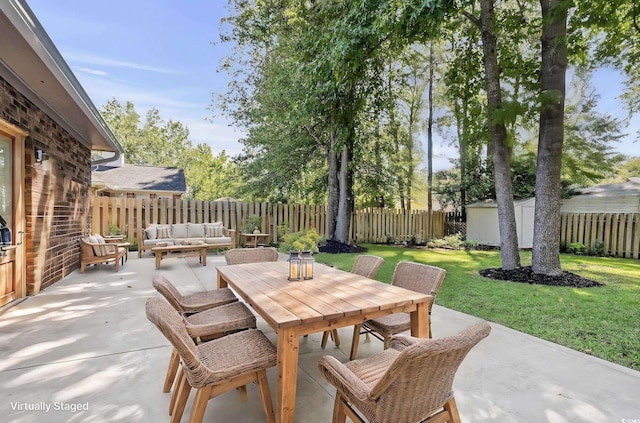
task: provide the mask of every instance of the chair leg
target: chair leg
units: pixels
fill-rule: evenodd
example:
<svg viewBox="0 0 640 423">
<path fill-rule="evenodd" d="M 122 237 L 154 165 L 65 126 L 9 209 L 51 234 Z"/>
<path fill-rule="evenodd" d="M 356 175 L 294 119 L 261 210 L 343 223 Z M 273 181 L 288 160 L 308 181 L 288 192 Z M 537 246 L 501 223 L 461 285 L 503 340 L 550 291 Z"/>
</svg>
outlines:
<svg viewBox="0 0 640 423">
<path fill-rule="evenodd" d="M 185 377 L 182 366 L 178 362 L 179 369 L 175 378 L 175 387 L 171 395 L 169 407 L 169 414 L 171 415 L 175 406 L 176 401 L 178 397 L 178 392 L 183 388 L 182 384 Z"/>
<path fill-rule="evenodd" d="M 204 415 L 209 400 L 211 396 L 212 386 L 210 385 L 204 387 L 197 390 L 196 393 L 190 415 L 189 423 L 202 423 Z"/>
<path fill-rule="evenodd" d="M 338 347 L 340 346 L 340 340 L 339 335 L 337 329 L 331 329 L 333 330 L 328 330 L 324 331 L 323 336 L 321 343 L 321 347 L 323 350 L 326 346 L 327 341 L 330 334 L 337 348 Z"/>
<path fill-rule="evenodd" d="M 339 335 L 337 329 L 333 329 L 331 332 L 332 337 L 336 347 L 339 347 L 340 345 L 340 340 Z"/>
<path fill-rule="evenodd" d="M 275 423 L 275 416 L 273 408 L 272 401 L 266 373 L 266 370 L 262 370 L 257 372 L 257 381 L 260 395 L 263 407 L 268 423 Z"/>
<path fill-rule="evenodd" d="M 329 331 L 327 330 L 326 329 L 323 333 L 323 335 L 321 343 L 321 347 L 323 350 L 326 346 L 327 341 L 329 336 Z"/>
<path fill-rule="evenodd" d="M 350 355 L 350 360 L 354 360 L 356 358 L 359 344 L 360 337 L 361 325 L 360 324 L 356 324 L 355 326 L 354 324 L 354 330 L 352 339 L 352 343 Z"/>
<path fill-rule="evenodd" d="M 335 399 L 332 419 L 332 423 L 346 423 L 346 415 L 343 406 L 343 402 L 342 398 L 337 391 Z"/>
<path fill-rule="evenodd" d="M 450 417 L 450 422 L 453 423 L 461 423 L 461 422 L 455 399 L 456 398 L 451 398 L 450 400 L 445 403 L 444 408 L 448 413 Z"/>
<path fill-rule="evenodd" d="M 171 412 L 171 423 L 179 423 L 181 420 L 190 394 L 191 386 L 186 378 L 187 377 L 183 374 L 179 382 L 174 394 L 176 398 L 174 406 Z"/>
<path fill-rule="evenodd" d="M 180 359 L 176 349 L 173 348 L 164 384 L 163 389 L 163 393 L 167 393 L 170 392 L 171 388 L 174 383 L 179 366 Z"/>
</svg>

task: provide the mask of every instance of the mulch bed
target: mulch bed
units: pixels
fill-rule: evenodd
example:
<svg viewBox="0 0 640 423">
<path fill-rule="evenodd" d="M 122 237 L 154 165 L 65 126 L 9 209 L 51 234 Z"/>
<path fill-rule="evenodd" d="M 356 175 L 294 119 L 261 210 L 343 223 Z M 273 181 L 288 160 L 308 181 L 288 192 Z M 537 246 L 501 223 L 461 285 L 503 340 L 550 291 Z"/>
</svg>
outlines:
<svg viewBox="0 0 640 423">
<path fill-rule="evenodd" d="M 480 275 L 489 278 L 499 280 L 505 280 L 524 283 L 535 284 L 558 286 L 568 286 L 580 288 L 585 288 L 603 286 L 604 284 L 588 279 L 569 272 L 564 272 L 559 276 L 550 276 L 534 273 L 531 266 L 527 266 L 511 270 L 504 270 L 501 268 L 492 268 L 484 269 L 479 271 Z"/>
<path fill-rule="evenodd" d="M 318 246 L 319 252 L 336 254 L 339 253 L 355 253 L 368 252 L 368 248 L 360 247 L 354 244 L 348 244 L 335 241 L 331 240 L 327 240 L 325 245 Z"/>
</svg>

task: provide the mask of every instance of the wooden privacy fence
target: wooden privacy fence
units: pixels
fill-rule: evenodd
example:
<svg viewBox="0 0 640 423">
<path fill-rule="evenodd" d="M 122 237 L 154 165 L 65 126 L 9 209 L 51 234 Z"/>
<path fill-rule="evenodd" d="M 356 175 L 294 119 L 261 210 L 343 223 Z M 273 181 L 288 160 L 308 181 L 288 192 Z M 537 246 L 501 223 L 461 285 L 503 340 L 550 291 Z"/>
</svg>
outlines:
<svg viewBox="0 0 640 423">
<path fill-rule="evenodd" d="M 234 229 L 241 232 L 247 217 L 251 215 L 259 216 L 262 220 L 261 231 L 270 233 L 272 242 L 277 242 L 277 228 L 282 223 L 287 221 L 290 233 L 313 228 L 322 236 L 327 237 L 327 206 L 257 203 L 230 201 L 209 201 L 181 200 L 164 198 L 158 199 L 139 199 L 92 196 L 92 233 L 108 234 L 110 225 L 115 225 L 127 238 L 128 242 L 135 243 L 144 228 L 156 224 L 222 222 L 226 228 Z M 425 211 L 404 212 L 399 210 L 369 208 L 354 212 L 350 229 L 350 242 L 367 243 L 380 243 L 392 239 L 400 241 L 408 240 L 414 237 L 418 240 L 424 240 L 444 237 L 446 224 L 444 212 L 433 212 L 431 216 Z"/>
<path fill-rule="evenodd" d="M 581 243 L 588 247 L 592 247 L 598 241 L 603 243 L 606 255 L 630 258 L 640 258 L 640 214 L 636 213 L 577 213 L 575 214 L 561 214 L 561 244 Z"/>
<path fill-rule="evenodd" d="M 425 241 L 436 238 L 441 238 L 445 236 L 446 224 L 445 213 L 437 211 L 430 214 L 424 210 L 405 211 L 396 209 L 372 208 L 366 208 L 354 211 L 352 222 L 351 239 L 360 243 L 382 243 L 400 241 L 408 241 L 413 238 L 417 241 Z"/>
</svg>

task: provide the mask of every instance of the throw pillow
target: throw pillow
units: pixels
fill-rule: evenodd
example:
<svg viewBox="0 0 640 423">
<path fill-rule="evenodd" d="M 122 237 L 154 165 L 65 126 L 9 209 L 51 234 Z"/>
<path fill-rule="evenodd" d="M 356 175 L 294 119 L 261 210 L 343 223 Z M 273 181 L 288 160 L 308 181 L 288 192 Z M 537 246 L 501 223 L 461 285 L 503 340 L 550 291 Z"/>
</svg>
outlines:
<svg viewBox="0 0 640 423">
<path fill-rule="evenodd" d="M 157 228 L 156 226 L 153 226 L 146 228 L 144 231 L 147 239 L 151 240 L 155 240 L 157 237 Z"/>
<path fill-rule="evenodd" d="M 223 235 L 223 230 L 222 226 L 216 226 L 218 225 L 214 226 L 207 226 L 206 229 L 206 237 L 222 237 Z"/>
<path fill-rule="evenodd" d="M 157 229 L 157 239 L 164 239 L 171 238 L 171 235 L 168 227 L 162 226 L 158 226 Z"/>
<path fill-rule="evenodd" d="M 107 244 L 106 243 L 104 239 L 101 235 L 97 234 L 96 233 L 93 237 L 96 241 L 97 244 L 101 244 L 102 245 L 95 245 L 93 246 L 94 254 L 96 254 L 96 256 L 105 256 L 109 254 L 107 247 L 102 244 Z"/>
</svg>

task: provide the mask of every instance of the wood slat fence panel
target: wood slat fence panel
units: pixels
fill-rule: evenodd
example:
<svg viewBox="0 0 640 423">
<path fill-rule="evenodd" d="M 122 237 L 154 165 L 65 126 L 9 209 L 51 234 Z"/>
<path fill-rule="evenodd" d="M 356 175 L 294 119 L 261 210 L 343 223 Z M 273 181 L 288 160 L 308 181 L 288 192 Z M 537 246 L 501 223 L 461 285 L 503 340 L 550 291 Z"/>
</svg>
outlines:
<svg viewBox="0 0 640 423">
<path fill-rule="evenodd" d="M 598 241 L 604 244 L 605 255 L 628 258 L 640 258 L 640 213 L 623 214 L 619 213 L 581 213 L 577 214 L 563 213 L 561 217 L 561 243 L 569 244 L 575 242 L 581 242 L 587 247 L 593 247 Z"/>
<path fill-rule="evenodd" d="M 208 201 L 169 199 L 141 199 L 101 197 L 93 196 L 91 202 L 92 216 L 91 233 L 108 234 L 110 224 L 117 225 L 121 232 L 125 234 L 128 242 L 135 243 L 145 227 L 152 225 L 190 222 L 197 223 L 222 221 L 225 227 L 241 232 L 248 215 L 258 215 L 262 220 L 262 229 L 270 233 L 273 242 L 277 242 L 277 232 L 279 225 L 286 221 L 291 232 L 313 228 L 323 237 L 327 237 L 327 207 L 320 205 L 279 204 L 226 201 Z M 382 243 L 392 239 L 398 241 L 407 241 L 414 237 L 418 240 L 425 240 L 444 237 L 446 227 L 446 217 L 444 212 L 433 212 L 430 216 L 426 211 L 418 210 L 407 212 L 399 210 L 376 208 L 367 208 L 354 211 L 350 231 L 350 242 L 365 243 Z"/>
</svg>

